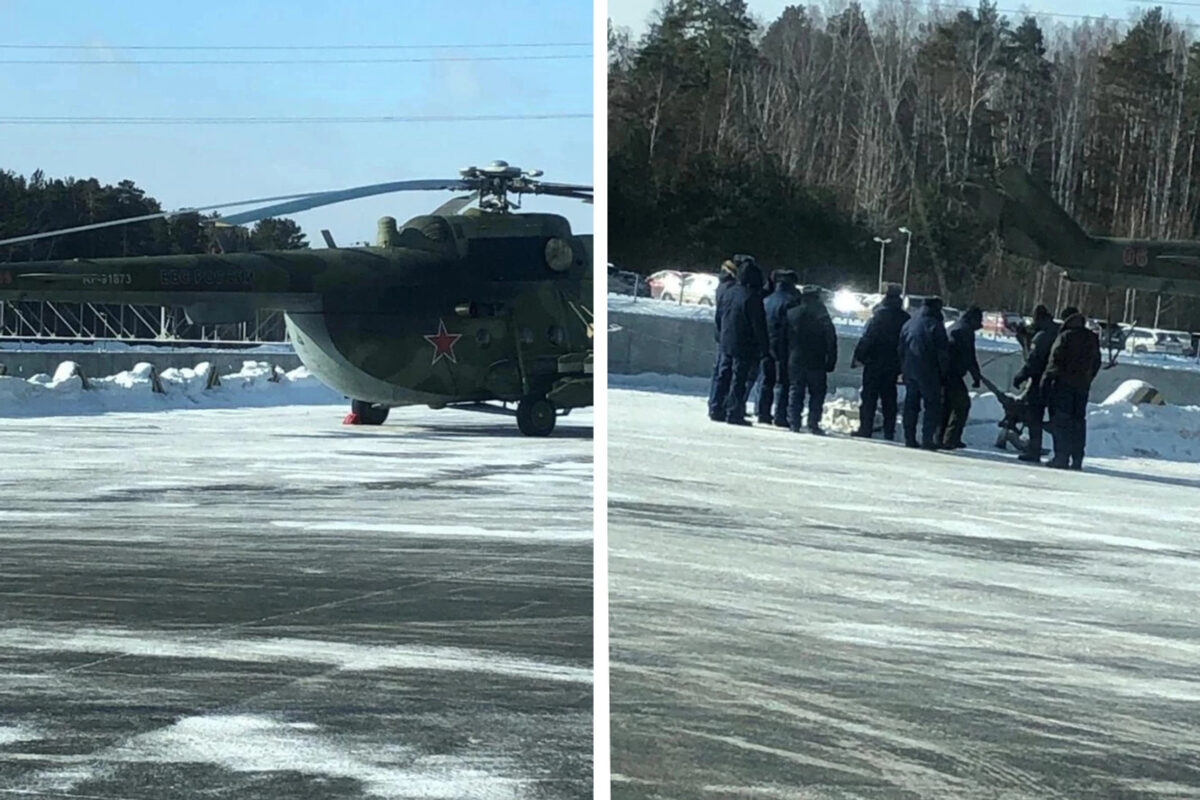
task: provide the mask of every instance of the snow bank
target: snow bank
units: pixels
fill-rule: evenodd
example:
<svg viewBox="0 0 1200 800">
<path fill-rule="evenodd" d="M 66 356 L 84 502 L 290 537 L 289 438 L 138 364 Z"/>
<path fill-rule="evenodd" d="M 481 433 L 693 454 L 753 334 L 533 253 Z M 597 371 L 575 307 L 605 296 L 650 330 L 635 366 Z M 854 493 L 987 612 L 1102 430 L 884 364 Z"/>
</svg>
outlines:
<svg viewBox="0 0 1200 800">
<path fill-rule="evenodd" d="M 87 390 L 81 377 L 75 374 L 70 362 L 63 362 L 53 376 L 39 374 L 27 379 L 0 375 L 0 416 L 19 417 L 122 411 L 144 411 L 182 408 L 333 404 L 343 403 L 342 396 L 318 381 L 303 366 L 286 373 L 265 362 L 245 361 L 238 372 L 219 377 L 220 384 L 207 389 L 212 365 L 205 361 L 194 368 L 169 368 L 155 375 L 150 364 L 144 362 L 127 371 L 103 378 L 89 378 Z M 163 393 L 152 391 L 156 376 Z"/>
<path fill-rule="evenodd" d="M 1200 463 L 1200 406 L 1138 405 L 1118 399 L 1111 397 L 1101 404 L 1088 404 L 1088 456 L 1111 458 L 1145 458 Z M 655 374 L 609 375 L 610 388 L 707 398 L 709 385 L 708 379 Z M 972 393 L 972 404 L 965 439 L 971 447 L 990 449 L 995 441 L 998 423 L 1003 417 L 1003 407 L 992 393 Z M 824 426 L 833 431 L 848 434 L 858 427 L 859 398 L 857 389 L 841 388 L 825 402 Z M 903 387 L 899 387 L 899 396 L 903 400 Z M 1051 441 L 1047 434 L 1046 445 L 1050 447 Z"/>
</svg>

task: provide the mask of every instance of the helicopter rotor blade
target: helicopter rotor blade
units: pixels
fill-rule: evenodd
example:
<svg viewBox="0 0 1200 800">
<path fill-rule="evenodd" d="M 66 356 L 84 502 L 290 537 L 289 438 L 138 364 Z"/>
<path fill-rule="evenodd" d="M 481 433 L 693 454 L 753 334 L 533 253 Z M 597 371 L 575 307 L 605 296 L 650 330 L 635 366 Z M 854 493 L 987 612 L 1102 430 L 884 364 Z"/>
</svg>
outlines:
<svg viewBox="0 0 1200 800">
<path fill-rule="evenodd" d="M 591 202 L 593 195 L 593 187 L 582 185 L 540 182 L 532 183 L 531 190 L 533 194 L 556 196 L 582 200 L 586 202 Z"/>
<path fill-rule="evenodd" d="M 57 236 L 158 219 L 169 219 L 183 215 L 263 203 L 271 203 L 259 208 L 222 217 L 220 222 L 226 225 L 239 225 L 285 214 L 295 213 L 345 201 L 402 191 L 470 190 L 472 194 L 465 198 L 453 198 L 433 213 L 456 213 L 479 197 L 481 191 L 478 176 L 464 178 L 397 181 L 367 185 L 332 191 L 300 193 L 244 200 L 179 209 L 8 238 L 0 240 L 0 246 L 18 244 Z M 514 186 L 513 191 L 578 199 L 591 204 L 593 188 L 588 186 L 533 181 L 520 188 Z"/>
<path fill-rule="evenodd" d="M 0 245 L 10 245 L 63 235 L 152 220 L 167 219 L 189 214 L 260 203 L 310 197 L 314 193 L 306 193 L 260 198 L 196 207 L 188 207 L 146 215 L 118 219 L 15 237 L 0 240 Z"/>
<path fill-rule="evenodd" d="M 410 180 L 367 185 L 340 190 L 316 193 L 285 202 L 231 215 L 222 219 L 229 224 L 243 224 L 281 215 L 295 213 L 331 204 L 383 194 L 405 191 L 459 190 L 473 188 L 461 179 L 436 179 L 432 180 Z"/>
</svg>

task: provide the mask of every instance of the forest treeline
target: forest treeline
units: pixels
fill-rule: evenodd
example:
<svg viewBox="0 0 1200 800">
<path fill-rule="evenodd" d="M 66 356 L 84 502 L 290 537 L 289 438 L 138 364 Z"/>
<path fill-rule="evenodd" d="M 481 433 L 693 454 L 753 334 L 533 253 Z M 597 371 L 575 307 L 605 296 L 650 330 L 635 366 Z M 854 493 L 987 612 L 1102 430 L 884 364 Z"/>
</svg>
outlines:
<svg viewBox="0 0 1200 800">
<path fill-rule="evenodd" d="M 609 26 L 609 239 L 612 260 L 644 272 L 665 267 L 711 270 L 732 252 L 754 253 L 765 265 L 797 268 L 805 281 L 873 289 L 878 275 L 879 237 L 893 239 L 886 253 L 886 279 L 899 281 L 904 262 L 905 226 L 912 231 L 909 290 L 943 294 L 951 305 L 1028 310 L 1035 302 L 1083 304 L 1091 314 L 1151 324 L 1160 303 L 1163 327 L 1200 328 L 1200 300 L 1139 295 L 1125 315 L 1123 290 L 1111 293 L 1111 313 L 1103 289 L 1077 284 L 1058 296 L 1059 281 L 1036 264 L 1000 252 L 993 230 L 954 191 L 961 182 L 1015 159 L 1043 181 L 1065 209 L 1096 235 L 1193 239 L 1200 228 L 1200 49 L 1188 25 L 1176 23 L 1156 7 L 1130 23 L 1092 19 L 1044 25 L 1036 17 L 1010 18 L 986 2 L 971 10 L 888 0 L 869 8 L 853 2 L 834 14 L 794 5 L 764 27 L 754 22 L 743 0 L 672 0 L 663 4 L 645 35 L 636 41 Z"/>
<path fill-rule="evenodd" d="M 0 169 L 0 239 L 118 219 L 152 214 L 162 211 L 161 204 L 130 180 L 122 180 L 116 185 L 103 185 L 95 179 L 49 179 L 39 170 L 27 178 Z M 215 215 L 185 214 L 168 220 L 156 220 L 106 228 L 0 247 L 0 261 L 11 261 L 209 253 L 213 241 L 203 222 L 219 218 Z M 304 233 L 292 219 L 262 219 L 250 229 L 241 228 L 223 234 L 226 246 L 233 245 L 239 250 L 291 249 L 308 247 Z"/>
</svg>

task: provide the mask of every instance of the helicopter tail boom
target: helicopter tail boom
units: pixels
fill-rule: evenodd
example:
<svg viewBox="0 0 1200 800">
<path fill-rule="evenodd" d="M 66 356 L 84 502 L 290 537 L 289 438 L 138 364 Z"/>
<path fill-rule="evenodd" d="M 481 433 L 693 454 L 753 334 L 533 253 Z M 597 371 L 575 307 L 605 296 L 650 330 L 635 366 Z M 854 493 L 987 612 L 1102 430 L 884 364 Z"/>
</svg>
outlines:
<svg viewBox="0 0 1200 800">
<path fill-rule="evenodd" d="M 0 300 L 150 304 L 190 306 L 222 305 L 230 309 L 225 313 L 252 314 L 255 309 L 314 310 L 320 305 L 304 255 L 285 253 L 227 255 L 191 255 L 32 262 L 0 263 Z"/>
</svg>

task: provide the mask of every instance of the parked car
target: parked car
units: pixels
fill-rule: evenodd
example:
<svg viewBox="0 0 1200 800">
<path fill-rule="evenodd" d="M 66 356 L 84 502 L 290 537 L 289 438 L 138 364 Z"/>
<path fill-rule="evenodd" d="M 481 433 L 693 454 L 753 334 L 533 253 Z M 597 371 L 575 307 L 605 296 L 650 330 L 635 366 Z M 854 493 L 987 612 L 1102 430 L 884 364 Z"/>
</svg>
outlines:
<svg viewBox="0 0 1200 800">
<path fill-rule="evenodd" d="M 638 296 L 650 296 L 650 290 L 643 277 L 638 273 L 619 269 L 616 265 L 608 263 L 608 293 Z"/>
<path fill-rule="evenodd" d="M 711 306 L 715 304 L 715 296 L 720 277 L 715 274 L 686 272 L 675 270 L 661 270 L 646 278 L 651 297 L 666 301 Z"/>
<path fill-rule="evenodd" d="M 1157 330 L 1155 334 L 1162 334 L 1169 338 L 1172 342 L 1178 342 L 1180 347 L 1180 351 L 1179 355 L 1187 356 L 1192 355 L 1192 335 L 1189 331 L 1175 330 Z"/>
<path fill-rule="evenodd" d="M 646 283 L 649 287 L 650 295 L 653 299 L 674 300 L 679 299 L 682 282 L 682 273 L 677 270 L 659 270 L 646 278 Z"/>
<path fill-rule="evenodd" d="M 684 277 L 682 292 L 683 290 L 683 303 L 694 303 L 706 306 L 713 306 L 715 302 L 715 297 L 719 282 L 719 275 L 707 273 L 687 273 Z"/>
<path fill-rule="evenodd" d="M 1157 354 L 1184 355 L 1190 347 L 1190 340 L 1186 347 L 1181 336 L 1191 336 L 1177 332 L 1143 328 L 1134 328 L 1129 331 L 1124 344 L 1124 348 L 1127 352 L 1137 354 Z"/>
<path fill-rule="evenodd" d="M 983 319 L 982 331 L 995 336 L 1012 336 L 1023 321 L 1023 316 L 1017 312 L 1001 311 L 985 312 Z"/>
</svg>

